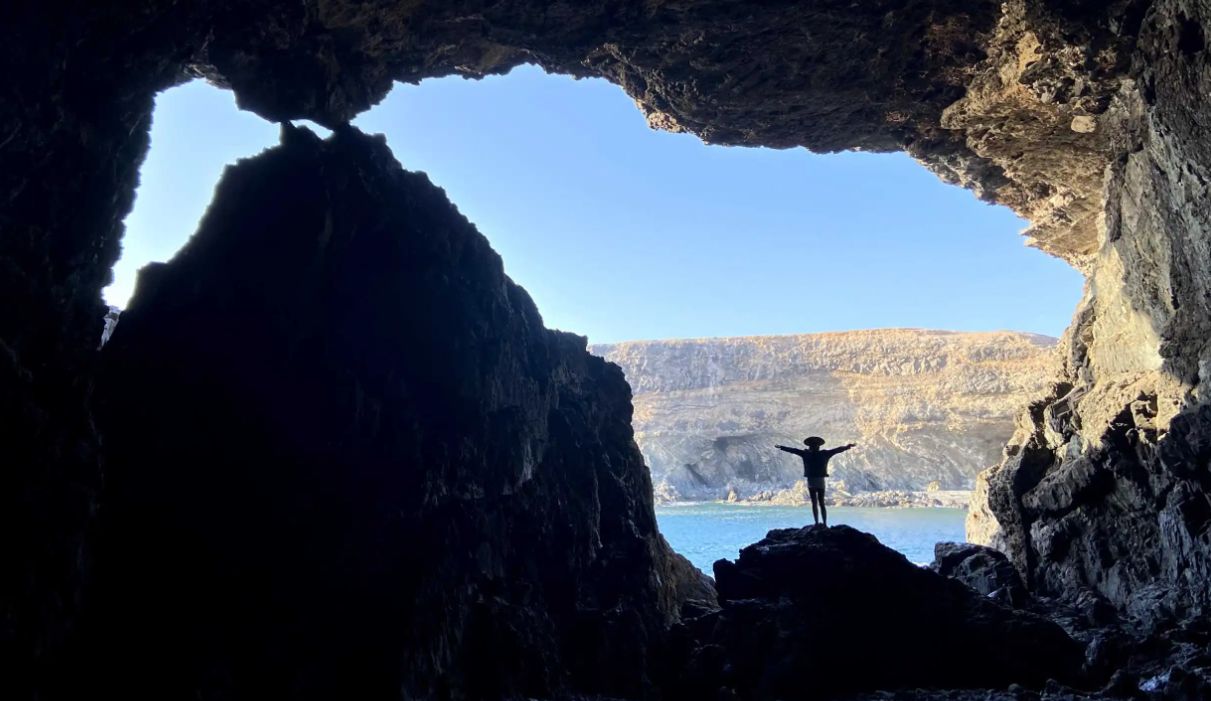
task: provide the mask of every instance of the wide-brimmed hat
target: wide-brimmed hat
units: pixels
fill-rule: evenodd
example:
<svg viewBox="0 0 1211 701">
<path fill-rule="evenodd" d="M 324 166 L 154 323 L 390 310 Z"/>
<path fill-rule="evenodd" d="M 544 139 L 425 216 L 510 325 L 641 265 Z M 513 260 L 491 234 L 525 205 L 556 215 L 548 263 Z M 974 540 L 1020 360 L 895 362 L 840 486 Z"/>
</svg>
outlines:
<svg viewBox="0 0 1211 701">
<path fill-rule="evenodd" d="M 810 436 L 812 437 L 805 438 L 803 442 L 809 446 L 820 446 L 824 445 L 826 441 L 822 438 L 817 436 Z"/>
</svg>

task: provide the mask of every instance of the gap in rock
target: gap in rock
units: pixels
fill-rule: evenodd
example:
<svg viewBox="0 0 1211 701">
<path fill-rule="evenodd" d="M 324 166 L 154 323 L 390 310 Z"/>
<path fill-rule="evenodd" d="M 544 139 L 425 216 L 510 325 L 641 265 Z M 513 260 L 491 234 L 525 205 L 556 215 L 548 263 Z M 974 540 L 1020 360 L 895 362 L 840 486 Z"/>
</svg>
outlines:
<svg viewBox="0 0 1211 701">
<path fill-rule="evenodd" d="M 652 131 L 623 91 L 603 80 L 574 80 L 529 66 L 479 81 L 447 79 L 400 87 L 357 121 L 364 130 L 384 133 L 404 167 L 426 171 L 494 243 L 512 277 L 533 294 L 548 325 L 588 335 L 592 350 L 622 365 L 635 392 L 634 429 L 653 476 L 663 530 L 673 545 L 703 570 L 774 528 L 811 522 L 797 459 L 775 450 L 773 444 L 798 445 L 808 432 L 862 444 L 862 449 L 836 459 L 830 487 L 841 504 L 965 505 L 977 472 L 996 463 L 1022 408 L 1043 392 L 1053 373 L 1051 342 L 1028 334 L 1060 335 L 1081 293 L 1082 277 L 1063 262 L 1026 247 L 1019 233 L 1026 222 L 941 181 L 903 154 L 812 154 L 805 151 L 707 146 L 694 136 Z M 874 532 L 916 562 L 931 561 L 934 542 L 965 539 L 962 509 L 856 509 L 835 511 L 832 519 Z M 900 329 L 813 337 L 751 338 L 755 336 L 900 327 L 1014 333 L 962 336 Z"/>
<path fill-rule="evenodd" d="M 706 146 L 695 136 L 654 131 L 620 88 L 600 79 L 577 80 L 525 65 L 506 75 L 474 80 L 451 78 L 398 86 L 383 102 L 354 121 L 366 132 L 382 132 L 405 168 L 426 172 L 495 245 L 512 277 L 533 295 L 549 326 L 587 335 L 591 342 L 812 332 L 864 328 L 913 327 L 958 330 L 1014 329 L 1056 336 L 1066 327 L 1081 290 L 1082 277 L 1063 262 L 1026 247 L 1018 234 L 1026 224 L 1007 209 L 981 203 L 969 192 L 944 184 L 905 154 L 848 153 L 819 155 L 802 150 Z"/>
<path fill-rule="evenodd" d="M 1082 277 L 1065 264 L 1022 245 L 1022 220 L 939 180 L 903 154 L 811 154 L 805 151 L 707 146 L 693 136 L 652 131 L 623 91 L 602 80 L 575 80 L 529 66 L 474 82 L 455 77 L 401 86 L 354 123 L 366 132 L 383 132 L 404 168 L 426 172 L 494 244 L 512 277 L 533 295 L 549 326 L 586 334 L 596 344 L 648 339 L 763 336 L 857 329 L 1014 330 L 1056 336 L 1064 329 L 1080 294 Z M 784 511 L 703 512 L 702 518 L 732 525 L 694 560 L 702 566 L 718 556 L 720 537 L 727 548 L 756 540 L 768 527 L 806 521 L 811 515 L 785 493 L 797 474 L 795 460 L 772 449 L 774 441 L 795 445 L 808 432 L 864 443 L 861 450 L 838 459 L 833 482 L 837 494 L 970 489 L 975 471 L 989 466 L 1012 431 L 1013 416 L 1048 378 L 1028 336 L 978 338 L 955 345 L 946 335 L 903 331 L 830 337 L 832 341 L 761 340 L 592 346 L 625 368 L 636 391 L 636 429 L 661 499 L 783 501 Z M 148 261 L 169 259 L 194 231 L 225 165 L 276 144 L 279 127 L 236 108 L 232 94 L 199 81 L 166 91 L 157 101 L 151 147 L 107 302 L 122 307 L 134 288 L 134 271 Z M 876 510 L 847 516 L 919 561 L 928 558 L 920 548 L 955 536 L 955 517 L 929 512 L 909 519 Z M 671 534 L 683 528 L 683 509 L 661 516 Z M 692 550 L 701 544 L 674 539 L 674 546 Z M 697 523 L 683 532 L 703 534 Z"/>
</svg>

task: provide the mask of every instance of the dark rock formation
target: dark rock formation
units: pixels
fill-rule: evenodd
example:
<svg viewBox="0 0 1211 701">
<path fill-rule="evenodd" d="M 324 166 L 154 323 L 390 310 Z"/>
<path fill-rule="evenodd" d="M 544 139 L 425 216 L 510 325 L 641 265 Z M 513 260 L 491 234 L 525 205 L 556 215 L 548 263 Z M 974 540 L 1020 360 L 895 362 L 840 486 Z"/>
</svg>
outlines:
<svg viewBox="0 0 1211 701">
<path fill-rule="evenodd" d="M 273 119 L 308 117 L 337 126 L 384 95 L 393 81 L 451 74 L 480 76 L 532 60 L 550 70 L 611 79 L 631 94 L 656 128 L 691 131 L 715 143 L 908 151 L 937 173 L 1029 218 L 1032 243 L 1075 264 L 1089 276 L 1088 293 L 1062 346 L 1068 359 L 1055 389 L 1030 409 L 1004 463 L 987 481 L 988 509 L 1000 526 L 998 539 L 1035 593 L 1059 595 L 1082 588 L 1149 622 L 1206 612 L 1211 571 L 1210 415 L 1211 333 L 1211 143 L 1205 137 L 1211 97 L 1210 7 L 1203 0 L 899 0 L 736 3 L 713 0 L 689 2 L 534 3 L 527 0 L 358 3 L 345 0 L 99 3 L 18 0 L 0 5 L 0 254 L 0 510 L 6 566 L 0 570 L 0 655 L 17 671 L 1 680 L 5 697 L 33 697 L 42 677 L 54 676 L 82 603 L 113 592 L 93 592 L 89 532 L 113 496 L 115 513 L 169 509 L 156 472 L 105 475 L 90 403 L 104 308 L 98 298 L 118 251 L 122 217 L 130 207 L 155 92 L 198 74 L 232 88 L 243 105 Z M 609 371 L 575 366 L 566 341 L 537 341 L 560 363 L 529 365 L 537 350 L 502 364 L 491 383 L 459 385 L 488 407 L 527 406 L 516 419 L 503 409 L 491 424 L 516 428 L 518 441 L 566 421 L 592 432 L 607 455 L 630 455 L 629 436 L 592 422 L 624 413 L 624 392 L 583 381 L 579 402 L 600 408 L 562 418 L 528 412 L 539 404 L 500 401 L 532 378 L 568 362 L 567 383 Z M 297 391 L 335 402 L 313 412 L 349 428 L 369 425 L 363 382 L 353 375 L 310 377 Z M 459 494 L 458 478 L 499 494 L 517 475 L 483 466 L 501 464 L 473 451 L 446 453 L 436 494 Z M 503 346 L 487 333 L 459 336 L 443 327 L 449 363 L 497 357 Z M 591 531 L 582 485 L 568 486 L 572 501 L 546 513 L 576 539 Z M 491 286 L 492 280 L 446 266 L 408 278 L 431 298 L 454 281 Z M 372 481 L 329 485 L 316 478 L 315 487 L 370 500 L 348 507 L 371 521 L 383 502 Z M 288 544 L 287 552 L 331 552 L 333 533 L 296 531 L 317 542 Z M 600 528 L 603 550 L 625 549 L 631 529 Z M 307 257 L 319 277 L 333 248 Z M 328 347 L 297 346 L 288 357 L 303 359 Z M 162 322 L 184 330 L 201 322 L 178 317 Z M 235 268 L 245 253 L 233 242 L 227 253 Z M 655 568 L 616 575 L 642 579 L 659 570 Z M 130 435 L 105 444 L 130 451 Z M 231 518 L 253 518 L 251 500 Z M 319 306 L 336 329 L 331 300 Z M 638 610 L 669 611 L 638 598 Z M 363 555 L 377 547 L 365 540 L 352 550 Z M 200 281 L 221 274 L 198 265 Z M 536 552 L 526 566 L 545 569 Z M 651 518 L 634 516 L 640 534 Z"/>
<path fill-rule="evenodd" d="M 930 568 L 943 576 L 958 580 L 978 592 L 1011 606 L 1022 606 L 1027 603 L 1029 595 L 1018 574 L 1004 553 L 988 547 L 967 543 L 937 543 L 935 547 L 935 559 Z"/>
<path fill-rule="evenodd" d="M 1211 601 L 1211 529 L 1208 464 L 1211 453 L 1211 408 L 1203 406 L 1193 413 L 1178 415 L 1159 436 L 1149 415 L 1152 399 L 1145 397 L 1131 404 L 1142 408 L 1141 416 L 1125 411 L 1099 436 L 1096 445 L 1081 451 L 1085 441 L 1072 427 L 1079 417 L 1060 410 L 1071 405 L 1075 389 L 1068 388 L 1064 396 L 1036 404 L 1032 411 L 1040 420 L 1039 430 L 1022 445 L 1012 447 L 1009 459 L 992 475 L 990 504 L 1003 528 L 1003 544 L 1036 590 L 1058 597 L 1089 586 L 1148 626 L 1203 615 Z"/>
<path fill-rule="evenodd" d="M 907 687 L 1003 687 L 1014 681 L 1042 686 L 1049 678 L 1071 680 L 1080 676 L 1082 648 L 1053 623 L 1003 606 L 950 579 L 918 567 L 871 536 L 845 526 L 774 530 L 763 540 L 742 550 L 736 563 L 720 559 L 714 568 L 722 611 L 687 622 L 692 640 L 685 654 L 684 698 L 713 698 L 714 689 L 730 689 L 744 699 L 828 698 L 842 692 Z"/>
<path fill-rule="evenodd" d="M 425 176 L 401 171 L 382 140 L 345 128 L 326 141 L 287 126 L 282 146 L 228 170 L 198 233 L 171 263 L 148 268 L 104 353 L 96 404 L 105 439 L 108 496 L 99 551 L 102 558 L 86 657 L 98 664 L 87 684 L 124 698 L 447 698 L 548 697 L 572 690 L 635 697 L 649 694 L 649 662 L 684 598 L 708 596 L 696 571 L 670 551 L 656 529 L 648 474 L 630 434 L 630 391 L 616 367 L 586 353 L 584 338 L 545 330 L 529 296 L 505 277 L 499 257 Z"/>
</svg>

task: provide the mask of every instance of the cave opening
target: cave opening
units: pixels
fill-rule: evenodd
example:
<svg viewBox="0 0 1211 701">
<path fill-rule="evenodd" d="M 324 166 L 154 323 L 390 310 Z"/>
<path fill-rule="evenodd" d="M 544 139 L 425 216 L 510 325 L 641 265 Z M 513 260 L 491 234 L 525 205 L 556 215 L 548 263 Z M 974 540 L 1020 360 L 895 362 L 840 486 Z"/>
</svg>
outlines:
<svg viewBox="0 0 1211 701">
<path fill-rule="evenodd" d="M 1209 87 L 1206 2 L 981 2 L 977 3 L 157 3 L 129 7 L 19 3 L 0 26 L 12 65 L 0 107 L 0 150 L 4 153 L 0 410 L 8 444 L 3 493 L 11 562 L 0 590 L 2 646 L 16 673 L 2 683 L 14 698 L 332 698 L 811 698 L 850 693 L 1012 696 L 1211 698 L 1206 652 L 1211 605 L 1209 529 L 1211 322 Z M 224 208 L 171 265 L 151 268 L 158 304 L 132 304 L 100 353 L 101 289 L 117 256 L 157 90 L 201 74 L 231 86 L 245 106 L 272 121 L 309 117 L 336 128 L 386 96 L 394 81 L 495 75 L 525 62 L 621 85 L 653 124 L 731 145 L 906 151 L 937 174 L 1024 216 L 1038 245 L 1088 275 L 1086 290 L 1063 342 L 1060 381 L 1031 398 L 983 499 L 997 526 L 978 546 L 940 551 L 932 574 L 852 529 L 787 529 L 717 568 L 714 588 L 670 549 L 658 530 L 650 475 L 633 438 L 631 390 L 618 368 L 587 352 L 583 337 L 546 330 L 529 295 L 505 277 L 499 257 L 426 177 L 400 170 L 383 141 L 340 127 L 326 141 L 287 126 L 279 146 L 232 169 L 214 200 Z M 758 433 L 739 415 L 714 420 L 713 449 L 731 452 Z M 896 393 L 903 425 L 931 415 L 921 399 L 947 381 Z M 833 287 L 816 312 L 852 306 L 884 276 L 867 273 L 863 291 Z M 929 374 L 931 363 L 888 363 L 884 343 L 874 375 Z M 930 288 L 921 268 L 883 307 Z M 602 245 L 583 270 L 619 270 Z M 689 322 L 704 305 L 685 304 L 659 317 Z M 874 406 L 849 373 L 836 390 Z M 549 321 L 609 341 L 585 322 L 562 323 L 547 302 Z M 1006 256 L 1014 292 L 1036 288 Z M 698 484 L 712 481 L 697 459 L 682 465 Z M 707 377 L 720 377 L 723 354 L 706 354 Z M 945 308 L 979 298 L 953 286 Z M 409 335 L 381 320 L 402 318 L 425 333 Z M 995 392 L 997 377 L 976 372 L 974 386 Z M 738 475 L 760 475 L 760 462 L 740 459 Z M 317 268 L 280 265 L 285 252 Z M 895 444 L 912 445 L 920 436 L 897 430 Z M 519 280 L 526 257 L 506 255 Z M 955 247 L 942 258 L 966 270 Z M 778 250 L 790 268 L 806 257 Z M 750 284 L 774 308 L 769 286 Z M 640 308 L 608 298 L 635 319 Z M 778 420 L 774 406 L 752 416 Z"/>
<path fill-rule="evenodd" d="M 799 444 L 803 433 L 820 433 L 864 447 L 836 463 L 834 519 L 872 530 L 919 562 L 928 560 L 934 541 L 963 539 L 961 513 L 978 471 L 991 466 L 1011 434 L 1015 413 L 1043 389 L 1052 371 L 1048 351 L 1078 300 L 1083 278 L 1067 264 L 1021 245 L 1022 219 L 939 180 L 904 154 L 810 152 L 706 145 L 695 136 L 652 130 L 620 89 L 600 79 L 577 80 L 527 66 L 476 81 L 453 77 L 397 86 L 384 102 L 354 121 L 365 132 L 383 134 L 405 169 L 426 173 L 501 252 L 508 274 L 533 295 L 548 326 L 588 335 L 591 350 L 623 366 L 635 393 L 634 429 L 652 473 L 660 517 L 670 540 L 703 568 L 777 526 L 796 524 L 809 514 L 797 463 L 772 448 L 775 443 Z M 134 288 L 134 271 L 151 260 L 167 261 L 192 235 L 225 165 L 274 145 L 279 127 L 236 107 L 231 93 L 196 80 L 166 92 L 158 98 L 150 150 L 107 302 L 122 307 Z M 698 542 L 702 521 L 728 524 L 705 544 Z M 931 506 L 934 510 L 891 512 L 889 506 Z"/>
</svg>

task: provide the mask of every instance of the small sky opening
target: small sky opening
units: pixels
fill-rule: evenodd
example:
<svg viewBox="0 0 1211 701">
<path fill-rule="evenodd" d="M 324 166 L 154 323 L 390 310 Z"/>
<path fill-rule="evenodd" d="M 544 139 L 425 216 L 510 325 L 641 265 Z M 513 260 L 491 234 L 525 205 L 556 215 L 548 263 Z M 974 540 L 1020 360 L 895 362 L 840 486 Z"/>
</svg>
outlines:
<svg viewBox="0 0 1211 701">
<path fill-rule="evenodd" d="M 363 131 L 383 133 L 404 168 L 426 172 L 499 251 L 512 278 L 531 292 L 548 326 L 587 335 L 593 343 L 640 339 L 758 335 L 892 327 L 1026 331 L 1056 336 L 1067 326 L 1084 284 L 1081 275 L 1062 262 L 1025 246 L 1019 233 L 1026 225 L 1008 210 L 979 202 L 971 193 L 943 183 L 904 154 L 811 154 L 806 151 L 706 146 L 694 136 L 651 131 L 628 96 L 604 80 L 574 80 L 525 65 L 504 76 L 474 81 L 453 77 L 397 86 L 385 101 L 354 121 Z M 236 107 L 232 94 L 198 81 L 166 91 L 157 98 L 149 153 L 106 301 L 122 308 L 134 290 L 136 270 L 149 262 L 168 260 L 194 232 L 225 166 L 277 144 L 278 127 Z"/>
</svg>

